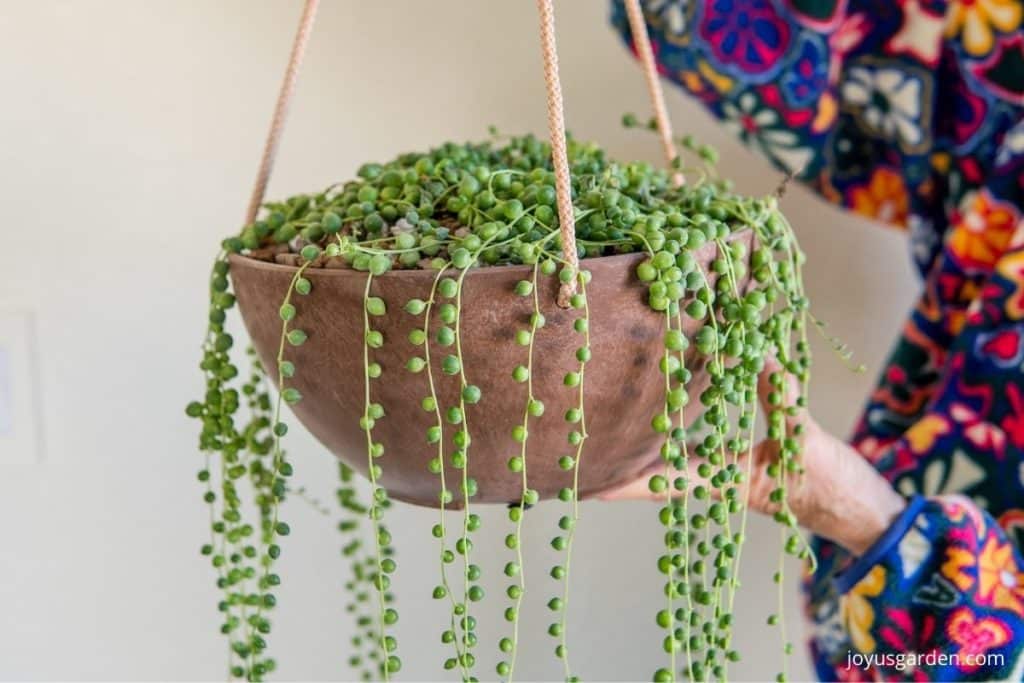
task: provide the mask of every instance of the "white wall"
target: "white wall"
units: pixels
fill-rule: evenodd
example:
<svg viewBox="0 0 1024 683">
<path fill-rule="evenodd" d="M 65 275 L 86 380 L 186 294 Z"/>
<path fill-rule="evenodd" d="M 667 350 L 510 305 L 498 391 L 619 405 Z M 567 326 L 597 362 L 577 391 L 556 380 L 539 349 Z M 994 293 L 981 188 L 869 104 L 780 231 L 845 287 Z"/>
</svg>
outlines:
<svg viewBox="0 0 1024 683">
<path fill-rule="evenodd" d="M 238 226 L 301 3 L 297 0 L 0 0 L 0 303 L 35 311 L 45 453 L 38 465 L 0 465 L 0 679 L 215 679 L 224 675 L 224 645 L 217 633 L 211 572 L 196 552 L 206 524 L 195 473 L 194 428 L 181 409 L 202 388 L 195 367 L 204 320 L 204 280 L 218 239 Z M 359 163 L 448 140 L 482 137 L 491 122 L 510 132 L 546 130 L 533 2 L 324 2 L 269 195 L 309 190 L 350 176 Z M 812 407 L 836 431 L 847 431 L 915 290 L 903 237 L 841 214 L 797 189 L 783 204 L 810 254 L 806 277 L 817 310 L 870 367 L 867 375 L 851 375 L 819 345 Z M 647 679 L 661 639 L 652 620 L 661 587 L 652 565 L 660 538 L 652 507 L 641 503 L 611 505 L 585 504 L 575 563 L 572 645 L 579 672 L 588 679 Z M 340 588 L 344 575 L 332 522 L 295 499 L 287 509 L 294 531 L 285 548 L 273 645 L 281 664 L 279 679 L 345 678 L 349 628 Z M 646 110 L 641 74 L 607 27 L 604 1 L 563 0 L 558 6 L 559 37 L 568 122 L 578 136 L 599 140 L 616 156 L 658 159 L 654 138 L 619 130 L 621 112 Z M 398 630 L 407 679 L 439 678 L 441 609 L 427 595 L 433 579 L 432 512 L 404 507 L 392 517 L 402 558 L 397 586 L 403 618 Z M 733 672 L 735 680 L 771 678 L 780 658 L 775 633 L 762 625 L 774 599 L 766 563 L 775 564 L 778 533 L 760 519 L 749 538 L 736 639 L 747 658 Z M 779 180 L 766 164 L 728 139 L 698 107 L 673 90 L 667 97 L 676 126 L 721 147 L 723 171 L 750 193 L 767 193 Z M 561 678 L 545 629 L 544 591 L 537 591 L 524 620 L 523 678 Z M 328 502 L 333 490 L 333 462 L 309 438 L 299 436 L 290 445 L 301 480 Z M 535 567 L 546 567 L 556 510 L 540 509 L 526 549 Z M 481 633 L 481 673 L 492 671 L 501 601 L 496 601 Z M 810 675 L 802 651 L 790 659 L 794 678 Z M 791 624 L 801 619 L 794 589 L 786 608 Z M 500 533 L 480 548 L 500 552 Z M 503 514 L 497 511 L 485 523 L 498 528 Z"/>
</svg>

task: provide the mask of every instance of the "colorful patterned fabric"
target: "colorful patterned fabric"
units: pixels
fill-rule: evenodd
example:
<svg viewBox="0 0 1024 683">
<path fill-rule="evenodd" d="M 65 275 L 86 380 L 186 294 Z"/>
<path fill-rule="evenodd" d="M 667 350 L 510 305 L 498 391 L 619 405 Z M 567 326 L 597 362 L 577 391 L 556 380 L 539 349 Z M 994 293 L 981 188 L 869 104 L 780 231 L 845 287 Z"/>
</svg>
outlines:
<svg viewBox="0 0 1024 683">
<path fill-rule="evenodd" d="M 851 443 L 910 501 L 906 511 L 872 549 L 857 559 L 821 538 L 814 541 L 820 567 L 805 583 L 807 614 L 812 626 L 810 648 L 819 677 L 826 680 L 1021 680 L 1024 669 L 1024 268 L 1024 11 L 1022 0 L 742 0 L 648 0 L 643 4 L 662 75 L 686 88 L 750 146 L 832 202 L 885 223 L 906 227 L 925 284 L 863 413 Z M 613 24 L 630 40 L 623 6 L 613 1 Z M 848 667 L 850 653 L 874 655 L 868 668 Z M 1003 655 L 978 663 L 977 654 Z"/>
</svg>

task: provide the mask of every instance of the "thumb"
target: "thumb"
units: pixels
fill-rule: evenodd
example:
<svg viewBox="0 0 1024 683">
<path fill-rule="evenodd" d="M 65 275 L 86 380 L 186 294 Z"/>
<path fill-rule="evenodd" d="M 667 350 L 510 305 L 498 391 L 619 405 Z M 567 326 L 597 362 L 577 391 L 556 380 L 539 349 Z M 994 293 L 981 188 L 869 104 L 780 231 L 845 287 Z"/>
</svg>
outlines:
<svg viewBox="0 0 1024 683">
<path fill-rule="evenodd" d="M 688 470 L 672 467 L 659 458 L 641 473 L 628 482 L 618 487 L 596 493 L 592 497 L 604 501 L 627 500 L 648 500 L 664 502 L 670 490 L 672 497 L 679 497 L 688 494 L 688 490 L 697 483 L 701 483 L 705 479 L 697 473 L 697 462 L 690 460 L 688 464 Z M 655 475 L 665 479 L 666 490 L 657 491 L 652 489 L 651 480 Z M 682 490 L 675 487 L 677 477 L 683 477 L 687 484 Z"/>
</svg>

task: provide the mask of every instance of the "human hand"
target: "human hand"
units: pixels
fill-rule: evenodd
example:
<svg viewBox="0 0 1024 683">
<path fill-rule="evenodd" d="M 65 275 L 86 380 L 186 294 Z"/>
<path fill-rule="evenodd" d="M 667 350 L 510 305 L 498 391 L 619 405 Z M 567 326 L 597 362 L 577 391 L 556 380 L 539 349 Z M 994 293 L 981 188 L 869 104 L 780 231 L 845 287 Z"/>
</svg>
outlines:
<svg viewBox="0 0 1024 683">
<path fill-rule="evenodd" d="M 787 418 L 790 428 L 801 423 L 803 474 L 788 473 L 786 488 L 786 502 L 799 524 L 816 534 L 837 543 L 855 555 L 861 555 L 881 536 L 905 507 L 906 502 L 864 457 L 843 441 L 824 430 L 804 409 Z M 738 460 L 746 475 L 739 491 L 739 500 L 748 500 L 750 508 L 771 516 L 780 510 L 781 504 L 772 500 L 771 492 L 778 487 L 778 481 L 768 474 L 768 466 L 778 460 L 778 442 L 765 440 L 755 445 L 749 458 L 741 456 Z M 664 473 L 664 463 L 659 462 L 655 468 L 629 483 L 596 496 L 603 500 L 630 500 L 643 499 L 664 501 L 666 493 L 652 493 L 648 484 L 651 475 Z M 759 377 L 758 396 L 765 410 L 768 394 L 773 390 L 767 378 L 771 372 L 781 371 L 777 363 L 771 363 Z M 690 487 L 707 482 L 697 471 L 698 459 L 690 458 L 689 471 L 678 473 L 688 479 L 689 487 L 677 495 L 688 495 Z M 799 394 L 794 377 L 786 376 L 789 385 L 783 394 L 791 398 Z"/>
</svg>

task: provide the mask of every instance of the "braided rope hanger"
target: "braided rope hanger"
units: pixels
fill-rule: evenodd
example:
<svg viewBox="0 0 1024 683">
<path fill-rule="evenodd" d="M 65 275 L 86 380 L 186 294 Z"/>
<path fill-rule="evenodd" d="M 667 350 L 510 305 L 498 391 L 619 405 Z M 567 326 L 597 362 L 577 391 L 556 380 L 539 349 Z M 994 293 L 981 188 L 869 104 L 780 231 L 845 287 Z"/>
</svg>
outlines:
<svg viewBox="0 0 1024 683">
<path fill-rule="evenodd" d="M 672 140 L 673 132 L 666 105 L 655 58 L 649 36 L 647 26 L 639 0 L 625 0 L 625 6 L 635 48 L 642 63 L 649 95 L 665 157 L 671 168 L 678 156 L 678 152 Z M 682 186 L 685 181 L 683 174 L 677 171 L 673 176 L 673 181 L 676 186 Z"/>
<path fill-rule="evenodd" d="M 266 189 L 276 156 L 292 96 L 293 96 L 299 71 L 312 30 L 320 0 L 306 0 L 299 27 L 295 37 L 284 78 L 275 107 L 270 129 L 268 133 L 256 179 L 251 195 L 246 215 L 246 224 L 252 223 L 255 219 L 264 198 Z"/>
<path fill-rule="evenodd" d="M 547 98 L 547 108 L 553 167 L 556 178 L 556 194 L 563 256 L 573 276 L 561 286 L 558 299 L 559 306 L 567 307 L 571 296 L 575 293 L 578 264 L 575 230 L 574 210 L 571 199 L 571 182 L 567 156 L 563 102 L 559 74 L 552 0 L 537 0 L 540 23 L 540 34 Z M 299 71 L 315 20 L 320 0 L 306 0 L 274 111 L 246 214 L 245 224 L 251 224 L 255 220 L 263 201 L 276 156 Z M 672 163 L 677 155 L 672 139 L 672 132 L 645 21 L 638 0 L 625 0 L 635 44 L 642 61 L 650 97 L 666 158 Z M 676 173 L 672 179 L 678 186 L 683 183 L 682 173 Z"/>
<path fill-rule="evenodd" d="M 576 274 L 578 270 L 578 256 L 576 244 L 574 208 L 571 198 L 571 180 L 567 156 L 563 101 L 559 74 L 552 0 L 536 0 L 540 19 L 540 33 L 547 98 L 547 107 L 549 135 L 552 152 L 552 160 L 556 183 L 556 194 L 563 255 L 573 277 L 561 285 L 557 304 L 565 309 L 569 306 L 569 300 L 576 290 Z"/>
</svg>

